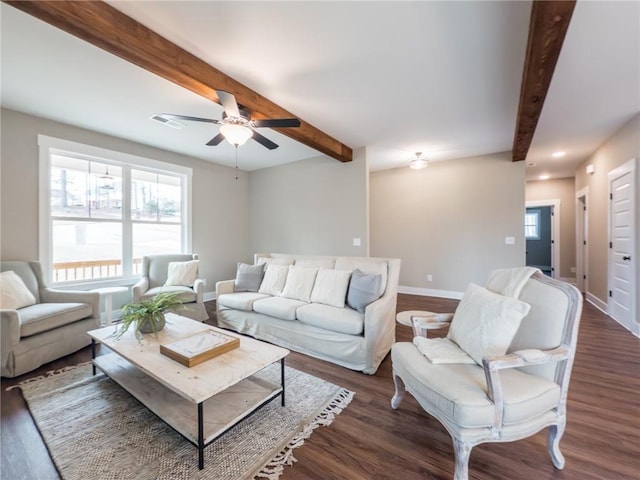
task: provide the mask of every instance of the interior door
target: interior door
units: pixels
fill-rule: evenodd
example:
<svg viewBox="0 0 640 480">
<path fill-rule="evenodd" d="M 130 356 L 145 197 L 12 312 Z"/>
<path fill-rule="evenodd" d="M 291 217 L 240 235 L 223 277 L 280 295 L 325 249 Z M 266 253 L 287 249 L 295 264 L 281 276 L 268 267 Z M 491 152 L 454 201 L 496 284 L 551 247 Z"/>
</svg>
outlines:
<svg viewBox="0 0 640 480">
<path fill-rule="evenodd" d="M 630 326 L 636 319 L 634 318 L 635 306 L 635 267 L 637 260 L 634 253 L 635 237 L 634 195 L 635 189 L 634 172 L 630 171 L 610 181 L 611 198 L 610 212 L 611 226 L 610 257 L 609 300 L 609 314 L 615 319 L 624 325 Z"/>
<path fill-rule="evenodd" d="M 535 234 L 526 235 L 526 265 L 538 268 L 547 276 L 553 276 L 553 271 L 552 250 L 553 246 L 552 231 L 552 217 L 553 207 L 549 206 L 541 206 L 539 207 L 527 207 L 525 212 L 529 215 L 533 215 L 538 218 L 537 223 L 537 228 Z"/>
</svg>

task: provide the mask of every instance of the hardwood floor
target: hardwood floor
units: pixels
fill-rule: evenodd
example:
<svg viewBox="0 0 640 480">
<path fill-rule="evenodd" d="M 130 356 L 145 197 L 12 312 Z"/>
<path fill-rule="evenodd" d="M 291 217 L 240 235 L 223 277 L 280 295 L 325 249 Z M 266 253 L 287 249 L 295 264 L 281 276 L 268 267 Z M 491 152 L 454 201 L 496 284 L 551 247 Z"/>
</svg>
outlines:
<svg viewBox="0 0 640 480">
<path fill-rule="evenodd" d="M 470 464 L 470 479 L 478 480 L 554 479 L 607 480 L 640 479 L 640 341 L 590 304 L 585 303 L 579 337 L 578 348 L 569 392 L 568 425 L 560 446 L 567 460 L 563 471 L 554 469 L 546 452 L 546 431 L 524 440 L 502 444 L 485 444 L 473 449 Z M 375 375 L 369 376 L 293 352 L 286 361 L 290 365 L 357 392 L 351 404 L 329 427 L 319 427 L 305 444 L 294 452 L 298 462 L 286 469 L 280 480 L 451 479 L 453 474 L 454 459 L 451 439 L 442 426 L 424 412 L 408 393 L 397 411 L 390 408 L 390 399 L 393 393 L 390 357 L 386 358 Z M 58 475 L 18 389 L 5 392 L 6 387 L 47 371 L 89 360 L 90 354 L 88 348 L 15 379 L 2 379 L 1 416 L 1 461 L 0 478 L 8 480 L 57 479 Z M 398 310 L 421 309 L 444 312 L 454 311 L 457 301 L 399 294 Z M 410 328 L 397 326 L 397 341 L 410 341 Z M 215 304 L 211 301 L 206 307 L 214 312 Z"/>
</svg>

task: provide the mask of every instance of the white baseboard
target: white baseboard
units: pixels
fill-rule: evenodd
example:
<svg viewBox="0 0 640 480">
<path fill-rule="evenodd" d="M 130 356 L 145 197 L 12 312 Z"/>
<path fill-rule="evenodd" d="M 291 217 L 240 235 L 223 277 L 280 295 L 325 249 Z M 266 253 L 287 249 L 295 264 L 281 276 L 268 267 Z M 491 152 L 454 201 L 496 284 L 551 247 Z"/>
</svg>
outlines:
<svg viewBox="0 0 640 480">
<path fill-rule="evenodd" d="M 629 325 L 622 322 L 612 317 L 608 313 L 608 305 L 597 297 L 592 294 L 588 292 L 585 295 L 585 299 L 605 314 L 610 318 L 637 337 L 640 337 L 640 324 L 632 321 Z"/>
<path fill-rule="evenodd" d="M 400 293 L 416 295 L 424 296 L 428 296 L 451 299 L 461 299 L 464 292 L 453 291 L 433 289 L 429 289 L 416 287 L 402 286 L 398 286 L 398 292 Z"/>
<path fill-rule="evenodd" d="M 214 291 L 210 292 L 204 292 L 203 296 L 203 300 L 206 302 L 207 301 L 211 301 L 216 300 L 216 292 Z"/>
</svg>

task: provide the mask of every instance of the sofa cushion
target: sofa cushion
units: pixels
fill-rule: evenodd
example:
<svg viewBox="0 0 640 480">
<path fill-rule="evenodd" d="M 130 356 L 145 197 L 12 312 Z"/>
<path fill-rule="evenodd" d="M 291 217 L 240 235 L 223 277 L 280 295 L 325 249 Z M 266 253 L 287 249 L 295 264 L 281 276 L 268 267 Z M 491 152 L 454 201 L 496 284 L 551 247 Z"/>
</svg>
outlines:
<svg viewBox="0 0 640 480">
<path fill-rule="evenodd" d="M 192 287 L 197 277 L 199 260 L 190 260 L 192 261 L 180 262 L 168 262 L 167 279 L 165 283 L 166 286 L 185 286 Z"/>
<path fill-rule="evenodd" d="M 488 399 L 484 368 L 474 364 L 450 364 L 446 365 L 430 363 L 413 344 L 406 342 L 394 343 L 391 352 L 394 369 L 401 369 L 399 373 L 407 387 L 420 403 L 427 402 L 435 407 L 450 420 L 463 427 L 472 428 L 491 427 L 494 417 L 494 404 Z M 500 372 L 505 402 L 504 419 L 505 424 L 512 424 L 536 417 L 557 406 L 560 396 L 560 387 L 554 382 L 545 378 L 528 374 L 516 369 L 505 369 Z"/>
<path fill-rule="evenodd" d="M 272 264 L 268 264 L 261 284 L 257 292 L 269 295 L 280 296 L 284 288 L 287 277 L 289 267 L 288 266 Z"/>
<path fill-rule="evenodd" d="M 182 292 L 178 299 L 183 303 L 188 303 L 196 301 L 196 294 L 193 289 L 194 288 L 183 286 L 160 286 L 158 287 L 152 288 L 147 291 L 142 295 L 141 300 L 146 300 L 160 293 L 167 293 Z"/>
<path fill-rule="evenodd" d="M 267 298 L 271 298 L 269 295 L 257 293 L 258 292 L 236 292 L 238 293 L 223 294 L 218 296 L 216 300 L 219 305 L 224 307 L 246 311 L 252 311 L 254 302 L 261 299 Z"/>
<path fill-rule="evenodd" d="M 361 335 L 364 330 L 364 315 L 350 308 L 340 308 L 327 305 L 313 303 L 299 307 L 297 313 L 298 320 L 303 323 L 336 332 L 354 335 Z"/>
<path fill-rule="evenodd" d="M 497 294 L 472 283 L 467 288 L 463 297 L 455 312 L 447 337 L 458 344 L 465 352 L 479 364 L 482 364 L 482 358 L 486 356 L 504 355 L 515 335 L 523 318 L 527 315 L 530 309 L 529 305 L 519 300 Z"/>
<path fill-rule="evenodd" d="M 364 313 L 366 306 L 373 302 L 379 298 L 380 285 L 382 278 L 380 274 L 370 275 L 364 273 L 357 268 L 352 273 L 347 296 L 347 305 L 361 313 Z"/>
<path fill-rule="evenodd" d="M 307 303 L 298 300 L 280 297 L 267 297 L 269 298 L 260 299 L 254 302 L 253 307 L 254 311 L 284 320 L 296 320 L 296 310 Z"/>
<path fill-rule="evenodd" d="M 318 270 L 317 268 L 306 268 L 295 266 L 288 266 L 289 269 L 284 289 L 281 295 L 282 297 L 300 300 L 307 303 L 311 301 L 311 295 Z"/>
<path fill-rule="evenodd" d="M 351 272 L 343 270 L 337 270 L 321 268 L 318 272 L 311 295 L 311 302 L 316 303 L 320 303 L 341 308 L 345 307 L 346 296 L 350 278 Z"/>
<path fill-rule="evenodd" d="M 239 262 L 237 264 L 237 271 L 234 283 L 234 291 L 239 292 L 247 291 L 250 292 L 257 292 L 263 280 L 265 264 L 255 265 L 250 265 Z"/>
<path fill-rule="evenodd" d="M 36 303 L 36 299 L 27 287 L 21 277 L 17 275 L 13 270 L 0 272 L 0 308 L 5 309 L 16 310 Z"/>
<path fill-rule="evenodd" d="M 379 297 L 383 295 L 387 285 L 388 269 L 388 265 L 386 261 L 382 260 L 376 260 L 363 258 L 362 260 L 358 259 L 356 260 L 348 258 L 340 257 L 336 259 L 335 270 L 346 270 L 353 271 L 357 269 L 366 274 L 371 275 L 381 274 L 381 280 L 379 292 Z"/>
<path fill-rule="evenodd" d="M 20 321 L 20 333 L 21 337 L 26 337 L 47 331 L 55 329 L 60 327 L 91 316 L 92 314 L 92 308 L 89 304 L 81 303 L 41 303 L 19 309 Z"/>
</svg>

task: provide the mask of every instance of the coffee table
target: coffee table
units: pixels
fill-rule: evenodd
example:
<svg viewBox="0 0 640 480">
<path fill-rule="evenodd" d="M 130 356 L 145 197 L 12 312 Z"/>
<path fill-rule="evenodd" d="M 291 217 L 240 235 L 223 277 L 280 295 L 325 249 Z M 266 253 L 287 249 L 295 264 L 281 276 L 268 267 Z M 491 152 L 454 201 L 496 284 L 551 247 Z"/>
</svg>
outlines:
<svg viewBox="0 0 640 480">
<path fill-rule="evenodd" d="M 145 334 L 140 343 L 131 330 L 118 339 L 113 338 L 114 325 L 87 332 L 92 339 L 93 374 L 98 368 L 165 422 L 198 448 L 198 467 L 204 469 L 204 448 L 239 422 L 277 397 L 281 396 L 281 405 L 285 406 L 285 358 L 289 350 L 213 327 L 175 314 L 167 313 L 165 328 L 157 334 Z M 169 343 L 207 330 L 214 330 L 240 339 L 240 347 L 189 368 L 160 353 L 160 344 Z M 253 375 L 267 366 L 279 361 L 281 365 L 281 385 L 271 383 Z M 96 341 L 107 347 L 113 352 L 96 357 L 95 351 Z"/>
</svg>

